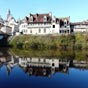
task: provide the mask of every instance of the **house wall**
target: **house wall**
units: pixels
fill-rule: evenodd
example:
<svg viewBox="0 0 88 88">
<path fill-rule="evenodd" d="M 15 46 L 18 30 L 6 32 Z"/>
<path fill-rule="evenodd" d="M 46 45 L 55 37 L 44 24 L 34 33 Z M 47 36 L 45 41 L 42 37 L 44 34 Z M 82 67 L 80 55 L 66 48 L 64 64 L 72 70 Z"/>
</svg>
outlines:
<svg viewBox="0 0 88 88">
<path fill-rule="evenodd" d="M 59 34 L 60 25 L 56 23 L 52 23 L 51 34 Z M 55 24 L 55 28 L 53 27 Z"/>
<path fill-rule="evenodd" d="M 19 65 L 20 65 L 24 67 L 28 66 L 26 65 L 28 64 L 32 66 L 39 66 L 44 67 L 42 66 L 49 67 L 58 67 L 59 69 L 59 60 L 54 58 L 55 59 L 49 59 L 45 58 L 47 59 L 43 58 L 19 58 Z"/>
<path fill-rule="evenodd" d="M 1 29 L 1 31 L 5 33 L 10 34 L 12 33 L 12 31 L 11 27 L 5 26 L 4 25 Z"/>
<path fill-rule="evenodd" d="M 51 24 L 47 24 L 41 23 L 39 24 L 29 24 L 28 27 L 28 34 L 34 34 L 35 36 L 35 34 L 39 35 L 50 34 Z"/>
<path fill-rule="evenodd" d="M 21 24 L 20 24 L 19 28 L 19 32 L 25 34 L 25 33 L 28 34 L 28 27 L 27 23 L 23 23 Z M 27 31 L 27 32 L 26 33 L 26 31 Z"/>
<path fill-rule="evenodd" d="M 77 32 L 83 33 L 87 32 L 88 28 L 88 25 L 75 25 L 74 28 L 74 33 L 79 33 Z"/>
<path fill-rule="evenodd" d="M 49 20 L 48 22 L 49 17 L 48 20 L 47 18 L 45 22 L 44 17 L 46 18 L 48 16 L 44 16 L 44 14 L 40 15 L 41 14 L 36 15 L 38 14 L 35 15 L 31 14 L 29 18 L 29 19 L 28 21 L 28 17 L 26 21 L 22 21 L 24 22 L 20 25 L 19 29 L 21 33 L 22 32 L 24 34 L 40 35 L 53 34 L 70 34 L 70 17 L 62 18 L 57 18 L 54 16 L 49 15 L 51 16 L 50 22 Z M 35 18 L 33 21 L 33 16 Z"/>
<path fill-rule="evenodd" d="M 28 25 L 25 23 L 24 23 L 20 25 L 19 30 L 21 32 L 23 32 L 23 34 L 27 34 L 40 35 L 52 34 L 57 33 L 58 35 L 59 31 L 59 26 L 60 28 L 59 24 L 52 23 L 52 24 L 50 23 L 46 23 L 32 24 L 28 24 Z M 53 28 L 53 26 L 54 24 L 55 28 Z"/>
</svg>

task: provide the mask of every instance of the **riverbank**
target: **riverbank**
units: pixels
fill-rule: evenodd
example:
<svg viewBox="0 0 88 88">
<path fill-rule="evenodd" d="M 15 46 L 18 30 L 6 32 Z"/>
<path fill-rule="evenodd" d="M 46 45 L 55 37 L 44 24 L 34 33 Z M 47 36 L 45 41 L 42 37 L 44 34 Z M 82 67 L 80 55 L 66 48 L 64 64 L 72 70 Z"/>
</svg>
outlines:
<svg viewBox="0 0 88 88">
<path fill-rule="evenodd" d="M 27 49 L 65 49 L 63 50 L 72 49 L 88 49 L 88 35 L 86 34 L 78 34 L 80 33 L 76 34 L 75 36 L 73 35 L 67 35 L 57 36 L 49 35 L 43 36 L 39 36 L 25 35 L 16 36 L 14 39 L 11 39 L 13 40 L 8 43 L 12 46 L 14 47 L 12 48 Z"/>
</svg>

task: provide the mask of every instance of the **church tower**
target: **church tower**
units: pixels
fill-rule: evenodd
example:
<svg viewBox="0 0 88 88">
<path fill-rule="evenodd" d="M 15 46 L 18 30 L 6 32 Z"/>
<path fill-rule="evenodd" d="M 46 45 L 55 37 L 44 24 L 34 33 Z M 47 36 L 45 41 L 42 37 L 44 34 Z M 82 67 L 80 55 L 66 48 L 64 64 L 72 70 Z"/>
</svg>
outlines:
<svg viewBox="0 0 88 88">
<path fill-rule="evenodd" d="M 7 13 L 7 22 L 12 16 L 10 9 L 9 9 Z"/>
</svg>

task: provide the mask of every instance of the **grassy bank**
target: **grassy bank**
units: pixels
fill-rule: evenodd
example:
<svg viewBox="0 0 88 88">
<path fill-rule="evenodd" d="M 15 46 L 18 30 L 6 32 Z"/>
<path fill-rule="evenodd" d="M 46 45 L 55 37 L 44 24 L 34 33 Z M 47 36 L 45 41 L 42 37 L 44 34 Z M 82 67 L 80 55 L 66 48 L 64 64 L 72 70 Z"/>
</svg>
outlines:
<svg viewBox="0 0 88 88">
<path fill-rule="evenodd" d="M 56 36 L 49 35 L 43 36 L 38 36 L 26 35 L 22 35 L 18 36 L 13 39 L 8 43 L 11 45 L 15 48 L 24 49 L 31 49 L 29 48 L 34 49 L 65 49 L 63 50 L 70 49 L 87 49 L 88 47 L 88 36 L 86 33 L 85 35 L 81 34 L 77 33 L 79 34 L 74 35 L 76 36 L 72 35 L 68 35 Z"/>
</svg>

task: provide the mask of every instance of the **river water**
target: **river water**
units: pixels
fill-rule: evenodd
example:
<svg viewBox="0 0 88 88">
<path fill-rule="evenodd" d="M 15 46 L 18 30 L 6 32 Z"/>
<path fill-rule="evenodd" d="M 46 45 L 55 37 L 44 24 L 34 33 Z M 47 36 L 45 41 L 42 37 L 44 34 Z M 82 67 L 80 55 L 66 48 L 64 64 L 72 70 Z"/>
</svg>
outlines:
<svg viewBox="0 0 88 88">
<path fill-rule="evenodd" d="M 81 54 L 78 52 L 73 55 L 73 53 L 66 55 L 66 53 L 64 52 L 60 54 L 58 52 L 58 55 L 56 54 L 55 53 L 56 57 L 53 55 L 53 53 L 48 56 L 46 54 L 42 55 L 41 56 L 39 52 L 35 52 L 38 53 L 39 55 L 33 54 L 31 56 L 29 51 L 29 56 L 27 55 L 28 53 L 26 50 L 27 54 L 25 55 L 24 56 L 22 52 L 18 52 L 17 51 L 13 53 L 12 51 L 9 51 L 9 49 L 2 49 L 1 47 L 0 52 L 0 88 L 88 88 L 88 58 L 87 53 L 81 53 Z M 41 50 L 40 52 L 42 53 Z M 56 53 L 55 50 L 54 52 Z M 18 53 L 18 55 L 16 54 Z M 45 55 L 47 56 L 44 56 Z M 53 56 L 50 56 L 51 55 Z"/>
</svg>

